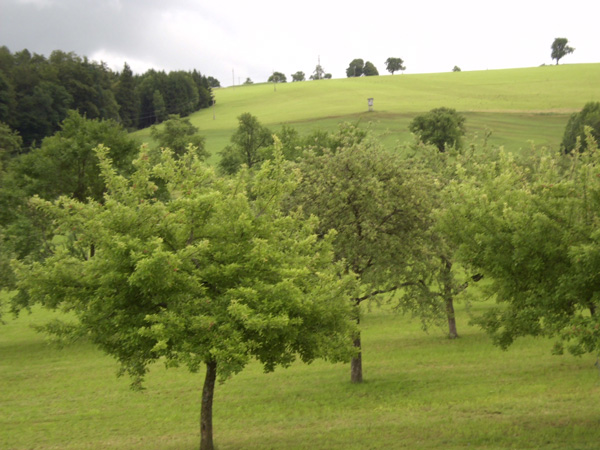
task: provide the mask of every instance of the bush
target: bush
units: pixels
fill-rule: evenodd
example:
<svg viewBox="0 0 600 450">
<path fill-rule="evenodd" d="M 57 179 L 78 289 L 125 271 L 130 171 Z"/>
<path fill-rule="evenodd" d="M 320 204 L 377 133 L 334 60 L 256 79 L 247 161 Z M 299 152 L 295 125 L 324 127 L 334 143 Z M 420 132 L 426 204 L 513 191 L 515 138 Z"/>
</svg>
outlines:
<svg viewBox="0 0 600 450">
<path fill-rule="evenodd" d="M 585 150 L 586 146 L 584 130 L 585 125 L 591 128 L 592 135 L 596 141 L 600 140 L 600 102 L 588 102 L 579 113 L 574 113 L 570 118 L 566 126 L 561 145 L 562 152 L 569 153 L 575 149 L 577 142 L 577 138 L 580 138 L 581 145 L 580 150 Z"/>
</svg>

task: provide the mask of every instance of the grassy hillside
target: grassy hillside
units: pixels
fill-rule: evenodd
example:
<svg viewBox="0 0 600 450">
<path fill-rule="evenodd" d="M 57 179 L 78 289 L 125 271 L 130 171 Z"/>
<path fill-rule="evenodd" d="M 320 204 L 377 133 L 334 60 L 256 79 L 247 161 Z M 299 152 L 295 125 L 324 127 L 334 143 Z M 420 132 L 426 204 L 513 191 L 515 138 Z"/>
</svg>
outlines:
<svg viewBox="0 0 600 450">
<path fill-rule="evenodd" d="M 407 129 L 408 124 L 416 114 L 441 106 L 454 108 L 466 115 L 469 136 L 482 135 L 486 129 L 492 130 L 492 142 L 517 150 L 528 146 L 530 140 L 540 145 L 558 146 L 570 114 L 581 109 L 587 101 L 600 101 L 600 64 L 579 64 L 517 69 L 429 74 L 383 76 L 278 84 L 275 91 L 273 84 L 261 84 L 215 89 L 216 107 L 191 115 L 192 121 L 207 138 L 207 147 L 213 155 L 227 145 L 230 136 L 237 126 L 236 117 L 245 112 L 250 112 L 275 131 L 283 124 L 292 124 L 304 133 L 316 128 L 335 129 L 341 120 L 370 122 L 373 129 L 388 145 L 409 141 L 411 137 Z M 136 134 L 143 140 L 149 140 L 149 131 L 143 130 Z M 367 98 L 374 98 L 374 112 L 368 112 Z"/>
</svg>

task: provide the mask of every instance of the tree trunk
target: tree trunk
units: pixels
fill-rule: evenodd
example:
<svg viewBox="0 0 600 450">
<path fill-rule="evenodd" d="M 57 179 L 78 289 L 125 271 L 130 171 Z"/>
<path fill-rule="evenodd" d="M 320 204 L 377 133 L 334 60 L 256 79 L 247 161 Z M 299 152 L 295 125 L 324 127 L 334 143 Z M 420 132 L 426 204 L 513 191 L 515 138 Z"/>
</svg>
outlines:
<svg viewBox="0 0 600 450">
<path fill-rule="evenodd" d="M 351 383 L 360 383 L 363 381 L 362 368 L 361 343 L 360 332 L 357 332 L 353 342 L 354 347 L 358 349 L 358 353 L 352 358 L 351 363 Z"/>
<path fill-rule="evenodd" d="M 362 367 L 361 340 L 360 331 L 358 329 L 353 341 L 354 346 L 357 350 L 357 354 L 352 358 L 351 363 L 351 383 L 359 383 L 363 382 Z M 355 309 L 356 307 L 356 321 L 358 326 L 360 324 L 359 307 L 359 303 L 357 303 Z"/>
<path fill-rule="evenodd" d="M 445 304 L 447 318 L 449 330 L 448 336 L 450 339 L 454 339 L 458 338 L 453 301 L 452 284 L 452 262 L 448 259 L 442 257 L 444 265 L 444 291 L 443 296 Z"/>
<path fill-rule="evenodd" d="M 448 336 L 451 340 L 459 337 L 457 331 L 456 324 L 455 315 L 452 296 L 445 298 L 446 311 L 449 329 L 449 333 Z"/>
<path fill-rule="evenodd" d="M 212 427 L 212 409 L 215 383 L 217 372 L 217 365 L 215 361 L 209 361 L 207 364 L 205 380 L 202 393 L 201 412 L 200 423 L 201 439 L 200 450 L 214 450 Z"/>
</svg>

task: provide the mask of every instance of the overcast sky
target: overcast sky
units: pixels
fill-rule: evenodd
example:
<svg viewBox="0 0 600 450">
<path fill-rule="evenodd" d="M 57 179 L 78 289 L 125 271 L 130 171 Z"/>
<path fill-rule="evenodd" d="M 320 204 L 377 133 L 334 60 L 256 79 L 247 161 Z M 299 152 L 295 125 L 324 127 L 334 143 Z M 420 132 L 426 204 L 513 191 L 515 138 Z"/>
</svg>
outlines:
<svg viewBox="0 0 600 450">
<path fill-rule="evenodd" d="M 0 0 L 0 43 L 14 53 L 23 49 L 48 56 L 52 50 L 58 49 L 107 63 L 112 70 L 120 71 L 125 61 L 139 74 L 150 68 L 169 71 L 197 69 L 204 74 L 216 77 L 224 87 L 246 81 L 247 76 L 255 82 L 265 81 L 273 71 L 283 72 L 291 80 L 291 73 L 302 71 L 309 77 L 320 59 L 322 67 L 335 78 L 343 78 L 350 61 L 357 58 L 372 62 L 382 75 L 387 74 L 384 62 L 390 56 L 404 59 L 407 73 L 448 72 L 456 65 L 464 71 L 538 66 L 552 63 L 550 47 L 555 37 L 566 37 L 576 52 L 565 57 L 560 63 L 600 62 L 600 36 L 598 32 L 599 0 L 495 0 L 420 0 L 404 1 L 382 0 L 304 0 L 298 1 L 266 0 Z"/>
</svg>

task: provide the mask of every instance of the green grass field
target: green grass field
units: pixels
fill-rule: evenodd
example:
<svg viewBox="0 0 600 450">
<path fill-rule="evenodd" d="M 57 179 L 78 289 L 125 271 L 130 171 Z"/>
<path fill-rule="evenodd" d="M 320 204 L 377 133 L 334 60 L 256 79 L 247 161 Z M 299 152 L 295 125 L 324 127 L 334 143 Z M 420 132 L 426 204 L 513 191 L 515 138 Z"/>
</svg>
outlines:
<svg viewBox="0 0 600 450">
<path fill-rule="evenodd" d="M 600 101 L 600 64 L 577 64 L 518 69 L 429 74 L 402 75 L 340 79 L 278 84 L 275 91 L 273 84 L 261 84 L 215 89 L 216 107 L 195 113 L 190 120 L 207 139 L 206 144 L 213 157 L 211 161 L 216 161 L 216 153 L 228 144 L 231 135 L 237 127 L 237 116 L 248 111 L 276 132 L 284 123 L 295 127 L 303 134 L 315 129 L 334 130 L 341 121 L 370 123 L 373 131 L 389 146 L 412 141 L 407 126 L 415 115 L 442 106 L 454 108 L 466 115 L 468 139 L 483 134 L 486 129 L 492 131 L 491 143 L 505 146 L 515 151 L 529 147 L 531 141 L 538 145 L 558 147 L 569 115 L 581 109 L 587 101 Z M 150 141 L 149 130 L 143 130 L 134 134 L 142 141 Z M 367 98 L 374 98 L 374 112 L 368 112 Z"/>
<path fill-rule="evenodd" d="M 365 384 L 351 385 L 348 365 L 319 362 L 264 374 L 257 364 L 250 365 L 245 371 L 217 387 L 214 409 L 215 441 L 219 449 L 551 449 L 597 449 L 600 438 L 600 376 L 593 357 L 551 356 L 551 342 L 525 338 L 505 352 L 495 348 L 478 329 L 468 326 L 468 314 L 461 306 L 458 311 L 460 340 L 446 340 L 442 329 L 434 328 L 425 334 L 417 322 L 377 307 L 365 315 L 363 333 Z M 42 323 L 51 313 L 37 310 L 33 314 L 10 320 L 0 330 L 0 447 L 4 450 L 47 449 L 96 449 L 193 450 L 199 444 L 199 404 L 203 375 L 156 365 L 148 376 L 145 391 L 136 393 L 128 388 L 128 378 L 115 378 L 116 363 L 86 343 L 78 343 L 61 350 L 46 343 L 43 337 L 29 328 L 30 323 Z M 474 305 L 473 312 L 478 314 L 486 305 Z"/>
</svg>

